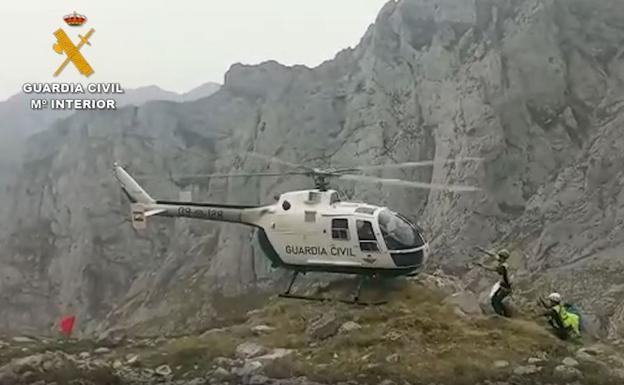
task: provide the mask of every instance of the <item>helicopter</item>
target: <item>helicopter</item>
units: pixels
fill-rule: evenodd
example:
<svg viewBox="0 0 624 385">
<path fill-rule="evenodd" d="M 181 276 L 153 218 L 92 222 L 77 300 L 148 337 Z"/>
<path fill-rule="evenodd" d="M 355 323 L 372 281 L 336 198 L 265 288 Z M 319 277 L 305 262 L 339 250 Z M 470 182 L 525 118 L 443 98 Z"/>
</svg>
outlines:
<svg viewBox="0 0 624 385">
<path fill-rule="evenodd" d="M 293 271 L 290 283 L 280 297 L 320 300 L 327 299 L 293 294 L 291 290 L 298 275 L 310 272 L 349 274 L 359 276 L 359 280 L 352 299 L 339 301 L 358 304 L 369 304 L 360 300 L 360 294 L 364 280 L 368 278 L 405 276 L 417 274 L 428 260 L 430 249 L 421 229 L 404 216 L 387 208 L 366 203 L 343 201 L 338 191 L 330 188 L 328 180 L 333 179 L 397 186 L 464 192 L 479 191 L 478 187 L 438 184 L 376 177 L 356 174 L 391 167 L 397 168 L 422 167 L 440 164 L 482 160 L 478 158 L 465 158 L 446 160 L 411 162 L 374 166 L 347 168 L 313 168 L 288 162 L 261 154 L 248 153 L 254 156 L 294 168 L 285 172 L 271 172 L 194 175 L 198 177 L 221 178 L 264 176 L 304 175 L 312 178 L 315 185 L 313 189 L 285 192 L 276 197 L 276 203 L 256 206 L 158 200 L 149 195 L 124 168 L 115 161 L 114 174 L 130 202 L 131 222 L 134 229 L 143 230 L 149 217 L 155 216 L 178 217 L 242 224 L 256 228 L 259 246 L 274 268 L 282 268 Z"/>
</svg>

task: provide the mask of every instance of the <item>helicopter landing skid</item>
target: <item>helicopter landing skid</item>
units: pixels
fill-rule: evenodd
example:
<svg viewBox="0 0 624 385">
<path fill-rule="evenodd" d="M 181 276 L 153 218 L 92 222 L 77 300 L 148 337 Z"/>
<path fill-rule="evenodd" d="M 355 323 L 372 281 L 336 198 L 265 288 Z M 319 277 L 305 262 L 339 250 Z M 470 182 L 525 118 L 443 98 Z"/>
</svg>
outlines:
<svg viewBox="0 0 624 385">
<path fill-rule="evenodd" d="M 355 295 L 352 300 L 345 299 L 324 297 L 308 296 L 301 295 L 291 294 L 291 290 L 294 283 L 299 273 L 298 271 L 295 271 L 292 277 L 289 285 L 287 289 L 284 293 L 278 295 L 282 298 L 289 298 L 293 299 L 314 301 L 321 302 L 339 302 L 349 304 L 366 306 L 377 305 L 381 305 L 386 303 L 389 301 L 375 301 L 371 302 L 367 301 L 361 301 L 359 297 L 365 277 L 360 277 L 356 290 Z"/>
</svg>

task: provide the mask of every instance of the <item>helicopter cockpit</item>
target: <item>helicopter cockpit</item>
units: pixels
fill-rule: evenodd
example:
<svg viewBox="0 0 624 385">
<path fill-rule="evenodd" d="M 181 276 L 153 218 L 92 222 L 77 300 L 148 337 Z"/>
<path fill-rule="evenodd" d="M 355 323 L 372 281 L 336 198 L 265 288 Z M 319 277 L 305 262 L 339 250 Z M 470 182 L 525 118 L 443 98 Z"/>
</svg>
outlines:
<svg viewBox="0 0 624 385">
<path fill-rule="evenodd" d="M 399 214 L 385 208 L 379 211 L 378 219 L 381 232 L 388 249 L 394 251 L 411 249 L 423 246 L 424 242 L 422 236 L 415 225 L 411 223 L 405 218 Z"/>
<path fill-rule="evenodd" d="M 397 266 L 401 266 L 420 265 L 425 262 L 427 247 L 421 232 L 417 226 L 401 215 L 388 209 L 384 208 L 379 211 L 378 218 L 378 222 L 380 230 L 387 248 Z"/>
</svg>

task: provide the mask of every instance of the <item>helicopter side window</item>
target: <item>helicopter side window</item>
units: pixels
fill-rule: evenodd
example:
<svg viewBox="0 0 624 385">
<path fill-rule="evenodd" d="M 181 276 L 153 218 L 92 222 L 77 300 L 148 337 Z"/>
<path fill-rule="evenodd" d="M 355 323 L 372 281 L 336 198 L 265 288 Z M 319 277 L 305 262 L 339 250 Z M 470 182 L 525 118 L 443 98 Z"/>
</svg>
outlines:
<svg viewBox="0 0 624 385">
<path fill-rule="evenodd" d="M 379 251 L 377 241 L 370 221 L 357 220 L 357 230 L 360 246 L 361 251 Z"/>
<path fill-rule="evenodd" d="M 348 240 L 349 238 L 348 219 L 343 219 L 336 218 L 332 220 L 332 238 L 338 240 Z"/>
</svg>

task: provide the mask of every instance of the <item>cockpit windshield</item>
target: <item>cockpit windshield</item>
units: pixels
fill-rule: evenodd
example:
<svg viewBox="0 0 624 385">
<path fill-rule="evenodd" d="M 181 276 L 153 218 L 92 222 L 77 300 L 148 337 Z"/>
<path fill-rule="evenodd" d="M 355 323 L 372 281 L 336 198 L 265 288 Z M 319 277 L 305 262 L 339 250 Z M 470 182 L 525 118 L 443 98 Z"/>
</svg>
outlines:
<svg viewBox="0 0 624 385">
<path fill-rule="evenodd" d="M 417 248 L 424 245 L 424 241 L 417 228 L 402 216 L 387 209 L 384 209 L 380 211 L 378 218 L 380 229 L 384 238 L 386 245 L 389 250 L 401 250 Z"/>
</svg>

